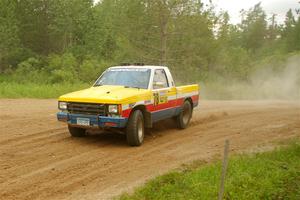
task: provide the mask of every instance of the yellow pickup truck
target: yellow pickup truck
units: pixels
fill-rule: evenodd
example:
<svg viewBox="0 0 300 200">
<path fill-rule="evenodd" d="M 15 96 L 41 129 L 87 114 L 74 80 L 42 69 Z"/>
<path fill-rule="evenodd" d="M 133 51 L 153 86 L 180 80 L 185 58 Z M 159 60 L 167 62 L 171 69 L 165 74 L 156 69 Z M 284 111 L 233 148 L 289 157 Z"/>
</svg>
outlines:
<svg viewBox="0 0 300 200">
<path fill-rule="evenodd" d="M 171 74 L 168 68 L 163 66 L 146 66 L 130 65 L 128 66 L 117 66 L 108 68 L 97 80 L 92 87 L 60 96 L 58 100 L 58 107 L 60 111 L 57 114 L 58 120 L 67 123 L 70 134 L 75 137 L 80 137 L 84 136 L 87 129 L 119 129 L 126 134 L 128 144 L 132 146 L 140 146 L 143 142 L 144 138 L 145 128 L 151 128 L 153 123 L 168 118 L 173 118 L 177 124 L 178 128 L 183 129 L 187 127 L 192 116 L 193 108 L 198 105 L 199 93 L 199 88 L 198 84 L 176 87 Z"/>
</svg>

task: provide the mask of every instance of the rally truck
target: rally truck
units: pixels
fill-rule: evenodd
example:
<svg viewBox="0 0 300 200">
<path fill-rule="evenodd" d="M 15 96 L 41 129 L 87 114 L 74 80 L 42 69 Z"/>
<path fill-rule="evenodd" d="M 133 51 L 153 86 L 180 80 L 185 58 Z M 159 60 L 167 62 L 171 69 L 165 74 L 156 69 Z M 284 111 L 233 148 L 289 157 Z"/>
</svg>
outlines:
<svg viewBox="0 0 300 200">
<path fill-rule="evenodd" d="M 145 130 L 152 127 L 153 123 L 162 120 L 169 118 L 173 118 L 179 129 L 184 129 L 188 126 L 192 116 L 193 110 L 198 104 L 199 94 L 199 86 L 196 84 L 176 87 L 169 69 L 163 66 L 145 66 L 130 65 L 126 66 L 118 66 L 107 68 L 90 88 L 66 94 L 59 97 L 58 104 L 59 111 L 57 115 L 58 120 L 67 123 L 70 134 L 74 137 L 83 137 L 88 129 L 116 129 L 121 131 L 126 134 L 127 143 L 132 146 L 139 146 L 143 143 Z"/>
</svg>

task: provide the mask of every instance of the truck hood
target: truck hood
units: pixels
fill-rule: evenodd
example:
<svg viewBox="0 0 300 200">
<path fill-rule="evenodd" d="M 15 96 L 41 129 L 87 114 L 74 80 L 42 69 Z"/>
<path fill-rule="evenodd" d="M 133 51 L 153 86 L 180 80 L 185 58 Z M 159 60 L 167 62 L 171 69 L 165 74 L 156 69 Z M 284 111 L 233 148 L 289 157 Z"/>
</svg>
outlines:
<svg viewBox="0 0 300 200">
<path fill-rule="evenodd" d="M 59 101 L 74 102 L 98 103 L 105 103 L 120 104 L 136 102 L 142 100 L 147 100 L 151 99 L 151 94 L 149 90 L 144 89 L 130 88 L 126 88 L 123 86 L 118 86 L 104 85 L 106 86 L 101 86 L 93 87 L 86 89 L 66 94 L 59 97 Z"/>
</svg>

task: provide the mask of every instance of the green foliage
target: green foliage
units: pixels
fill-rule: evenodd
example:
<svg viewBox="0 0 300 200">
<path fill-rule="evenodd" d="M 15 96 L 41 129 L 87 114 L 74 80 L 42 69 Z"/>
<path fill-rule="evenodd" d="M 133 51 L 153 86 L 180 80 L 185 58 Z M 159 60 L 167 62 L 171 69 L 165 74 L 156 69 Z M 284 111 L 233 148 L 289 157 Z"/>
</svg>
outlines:
<svg viewBox="0 0 300 200">
<path fill-rule="evenodd" d="M 266 29 L 267 27 L 266 15 L 261 6 L 259 2 L 252 8 L 247 12 L 246 12 L 242 14 L 246 16 L 246 19 L 242 21 L 241 26 L 242 31 L 243 45 L 245 48 L 255 52 L 258 49 L 263 45 L 264 41 L 267 31 Z"/>
<path fill-rule="evenodd" d="M 287 147 L 278 149 L 271 152 L 259 153 L 252 155 L 241 155 L 230 158 L 229 162 L 227 175 L 225 185 L 225 199 L 300 199 L 300 193 L 299 187 L 300 179 L 300 143 L 293 143 Z M 172 172 L 149 181 L 146 185 L 135 190 L 134 194 L 124 194 L 119 198 L 123 200 L 136 199 L 217 199 L 221 169 L 221 165 L 219 161 L 218 163 L 207 165 L 201 165 L 197 168 L 187 168 L 180 171 Z"/>
<path fill-rule="evenodd" d="M 223 49 L 219 54 L 217 59 L 218 59 L 220 63 L 221 64 L 216 67 L 216 71 L 220 74 L 224 74 L 226 78 L 227 77 L 232 77 L 238 80 L 241 80 L 246 78 L 249 76 L 250 72 L 252 66 L 250 65 L 251 61 L 251 59 L 248 54 L 246 50 L 240 47 L 233 47 L 231 48 Z"/>
<path fill-rule="evenodd" d="M 85 60 L 84 60 L 82 64 L 79 66 L 79 70 L 78 74 L 79 78 L 82 82 L 90 82 L 90 83 L 95 81 L 99 76 L 106 68 L 106 63 L 99 63 L 95 60 L 89 59 Z"/>
<path fill-rule="evenodd" d="M 27 83 L 23 84 L 7 82 L 3 82 L 3 80 L 1 81 L 0 82 L 0 98 L 56 98 L 59 96 L 69 92 L 76 91 L 80 89 L 84 89 L 90 85 L 84 84 L 72 84 L 68 83 L 62 84 L 45 84 Z M 1 80 L 1 76 L 0 75 L 0 80 Z"/>
<path fill-rule="evenodd" d="M 68 0 L 70 1 L 62 0 L 57 0 L 55 1 L 49 1 L 50 19 L 50 24 L 47 26 L 49 33 L 47 33 L 50 40 L 54 42 L 50 51 L 60 52 L 64 52 L 68 49 L 76 49 L 73 51 L 80 51 L 77 49 L 81 49 L 81 45 L 85 43 L 85 36 L 90 28 L 90 20 L 92 20 L 92 10 L 93 0 Z"/>
<path fill-rule="evenodd" d="M 10 77 L 10 81 L 5 82 L 27 83 L 44 84 L 69 83 L 91 83 L 96 80 L 105 69 L 108 63 L 98 61 L 94 59 L 87 58 L 80 62 L 72 53 L 66 53 L 62 55 L 53 54 L 45 58 L 36 58 L 32 57 L 20 63 L 15 71 L 8 70 L 5 76 Z"/>
<path fill-rule="evenodd" d="M 43 78 L 47 78 L 46 77 L 42 75 L 44 74 L 41 68 L 42 68 L 42 64 L 40 60 L 36 58 L 29 58 L 19 64 L 18 65 L 17 70 L 14 72 L 12 77 L 16 82 L 21 83 L 31 82 L 34 83 L 44 83 Z"/>
<path fill-rule="evenodd" d="M 131 63 L 138 62 L 154 65 L 166 65 L 171 68 L 177 81 L 181 83 L 197 82 L 201 81 L 210 84 L 218 77 L 237 81 L 241 80 L 250 81 L 251 75 L 257 68 L 257 63 L 264 61 L 272 56 L 281 57 L 300 50 L 300 15 L 288 10 L 285 23 L 281 25 L 277 24 L 274 14 L 271 19 L 266 19 L 266 15 L 259 2 L 248 10 L 242 12 L 243 20 L 237 25 L 230 24 L 230 17 L 227 12 L 217 13 L 212 3 L 205 5 L 201 1 L 187 0 L 116 0 L 102 0 L 95 4 L 93 0 L 21 0 L 0 0 L 0 73 L 4 74 L 9 82 L 18 83 L 36 83 L 44 84 L 92 82 L 109 66 L 127 62 Z"/>
<path fill-rule="evenodd" d="M 51 77 L 50 81 L 51 83 L 66 82 L 73 83 L 79 80 L 76 78 L 77 73 L 78 65 L 76 58 L 71 54 L 67 53 L 68 54 L 63 54 L 62 56 L 54 55 L 50 56 L 48 70 L 50 70 Z"/>
<path fill-rule="evenodd" d="M 19 30 L 18 25 L 19 25 L 17 20 L 16 19 L 16 1 L 12 0 L 1 0 L 0 3 L 0 73 L 6 70 L 12 62 L 13 57 L 17 55 L 20 47 L 20 40 L 18 37 Z"/>
<path fill-rule="evenodd" d="M 290 52 L 296 49 L 297 49 L 299 43 L 297 43 L 297 39 L 296 33 L 300 34 L 299 30 L 298 32 L 297 30 L 297 26 L 300 22 L 295 20 L 295 18 L 291 9 L 287 12 L 285 22 L 285 27 L 284 27 L 282 36 L 285 41 L 285 46 L 286 50 Z"/>
</svg>

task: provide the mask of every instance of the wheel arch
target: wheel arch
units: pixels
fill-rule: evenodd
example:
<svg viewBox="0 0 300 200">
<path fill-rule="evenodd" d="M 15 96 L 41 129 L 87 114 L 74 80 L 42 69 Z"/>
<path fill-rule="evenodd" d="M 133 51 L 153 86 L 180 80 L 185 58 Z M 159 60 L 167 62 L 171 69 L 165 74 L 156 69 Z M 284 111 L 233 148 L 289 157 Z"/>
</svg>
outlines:
<svg viewBox="0 0 300 200">
<path fill-rule="evenodd" d="M 131 113 L 134 113 L 134 111 L 139 110 L 142 112 L 144 119 L 144 123 L 146 124 L 144 124 L 146 128 L 151 128 L 152 126 L 152 120 L 151 113 L 147 110 L 145 105 L 138 105 L 134 107 L 131 111 L 129 117 L 133 114 Z"/>
<path fill-rule="evenodd" d="M 189 101 L 192 107 L 193 110 L 194 105 L 191 97 L 188 97 L 184 99 L 184 103 L 185 101 Z"/>
</svg>

